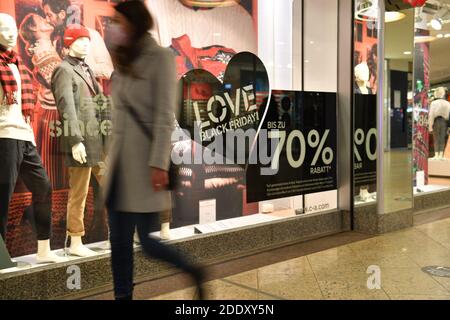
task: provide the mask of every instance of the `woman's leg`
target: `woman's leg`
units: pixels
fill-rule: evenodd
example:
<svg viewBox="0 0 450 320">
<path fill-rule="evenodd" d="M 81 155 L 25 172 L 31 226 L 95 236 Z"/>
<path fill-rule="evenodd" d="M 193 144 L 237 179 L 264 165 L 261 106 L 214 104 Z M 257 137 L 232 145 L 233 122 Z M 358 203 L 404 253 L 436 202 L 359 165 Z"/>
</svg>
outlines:
<svg viewBox="0 0 450 320">
<path fill-rule="evenodd" d="M 149 256 L 169 263 L 191 274 L 195 277 L 199 277 L 197 268 L 191 263 L 180 253 L 171 247 L 160 242 L 160 241 L 150 238 L 148 235 L 151 230 L 158 230 L 160 221 L 159 218 L 159 214 L 153 213 L 148 213 L 144 214 L 137 214 L 137 228 L 142 247 L 145 254 Z"/>
<path fill-rule="evenodd" d="M 110 209 L 109 214 L 110 242 L 111 242 L 111 257 L 114 286 L 114 291 L 116 299 L 132 299 L 133 287 L 133 235 L 136 223 L 135 218 L 135 214 L 131 213 L 121 213 Z"/>
</svg>

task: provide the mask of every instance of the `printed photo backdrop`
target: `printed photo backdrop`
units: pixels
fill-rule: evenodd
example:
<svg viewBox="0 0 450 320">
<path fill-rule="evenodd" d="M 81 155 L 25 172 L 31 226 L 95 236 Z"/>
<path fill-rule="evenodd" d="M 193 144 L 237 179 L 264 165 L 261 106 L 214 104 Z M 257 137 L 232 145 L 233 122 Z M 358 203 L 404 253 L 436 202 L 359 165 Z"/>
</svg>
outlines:
<svg viewBox="0 0 450 320">
<path fill-rule="evenodd" d="M 213 8 L 201 8 L 189 6 L 185 0 L 148 0 L 146 2 L 157 23 L 157 27 L 152 32 L 161 45 L 172 49 L 176 57 L 179 78 L 191 69 L 201 69 L 209 72 L 219 80 L 223 80 L 227 65 L 236 53 L 245 51 L 257 54 L 256 15 L 256 1 L 243 0 L 232 6 Z M 15 17 L 20 33 L 17 49 L 27 66 L 34 74 L 35 91 L 38 95 L 33 126 L 40 154 L 53 186 L 53 227 L 52 248 L 63 248 L 65 236 L 67 196 L 68 192 L 67 175 L 57 141 L 50 135 L 52 122 L 58 120 L 58 115 L 49 84 L 52 72 L 64 56 L 64 51 L 55 39 L 55 28 L 46 21 L 42 6 L 42 0 L 1 0 L 0 11 L 8 13 Z M 24 214 L 25 210 L 31 203 L 31 195 L 19 180 L 11 202 L 6 243 L 11 256 L 20 256 L 36 252 L 36 242 L 32 216 Z M 111 6 L 122 1 L 118 0 L 72 0 L 70 4 L 78 6 L 80 20 L 86 27 L 96 30 L 108 43 L 110 18 L 112 13 Z M 99 198 L 100 189 L 95 179 L 91 179 L 91 187 L 87 202 L 85 216 L 86 236 L 83 242 L 90 243 L 107 239 L 106 213 Z M 239 180 L 230 187 L 230 193 L 217 194 L 218 201 L 229 199 L 230 195 L 235 197 L 235 187 L 240 190 L 234 207 L 227 207 L 231 215 L 238 216 L 257 212 L 257 204 L 247 204 L 245 196 L 245 176 L 241 168 L 231 174 L 230 181 Z M 186 191 L 174 210 L 173 217 L 184 217 L 178 210 L 183 206 L 198 207 L 198 199 L 191 197 Z M 105 94 L 109 93 L 109 81 L 100 78 Z"/>
</svg>

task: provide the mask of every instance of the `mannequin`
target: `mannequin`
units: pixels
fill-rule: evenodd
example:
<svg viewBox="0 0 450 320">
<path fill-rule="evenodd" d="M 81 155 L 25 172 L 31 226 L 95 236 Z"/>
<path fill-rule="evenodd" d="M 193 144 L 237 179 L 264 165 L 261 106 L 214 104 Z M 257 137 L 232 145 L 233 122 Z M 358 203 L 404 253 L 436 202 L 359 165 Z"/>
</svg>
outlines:
<svg viewBox="0 0 450 320">
<path fill-rule="evenodd" d="M 429 131 L 433 132 L 435 153 L 434 160 L 444 160 L 444 152 L 446 144 L 446 136 L 448 127 L 447 122 L 449 119 L 450 108 L 450 104 L 445 98 L 446 94 L 446 90 L 444 87 L 440 87 L 434 92 L 435 100 L 430 104 L 429 121 Z"/>
<path fill-rule="evenodd" d="M 367 85 L 370 78 L 370 71 L 368 66 L 366 62 L 364 62 L 354 67 L 356 68 L 354 69 L 355 79 L 355 93 L 360 94 L 372 94 L 371 90 Z"/>
<path fill-rule="evenodd" d="M 38 263 L 65 262 L 66 258 L 58 256 L 50 250 L 52 189 L 50 182 L 36 148 L 35 138 L 30 123 L 33 116 L 35 100 L 30 73 L 24 66 L 20 58 L 13 50 L 17 42 L 18 32 L 14 17 L 0 12 L 0 63 L 1 73 L 0 78 L 1 82 L 0 91 L 0 230 L 1 236 L 5 239 L 9 206 L 17 179 L 19 175 L 33 195 L 32 207 L 34 215 L 38 242 L 36 259 Z"/>
<path fill-rule="evenodd" d="M 67 211 L 67 235 L 71 237 L 71 243 L 69 249 L 69 254 L 84 257 L 96 255 L 96 253 L 83 245 L 81 237 L 85 235 L 84 220 L 84 212 L 89 189 L 90 178 L 93 173 L 100 184 L 99 164 L 103 159 L 103 142 L 98 126 L 101 118 L 94 102 L 95 95 L 101 94 L 100 87 L 95 78 L 94 74 L 85 61 L 91 46 L 89 31 L 80 25 L 72 25 L 66 28 L 64 36 L 64 43 L 69 51 L 68 55 L 55 70 L 52 76 L 51 85 L 60 117 L 69 123 L 70 133 L 62 135 L 62 150 L 66 154 L 65 163 L 69 170 L 69 183 L 70 187 Z"/>
</svg>

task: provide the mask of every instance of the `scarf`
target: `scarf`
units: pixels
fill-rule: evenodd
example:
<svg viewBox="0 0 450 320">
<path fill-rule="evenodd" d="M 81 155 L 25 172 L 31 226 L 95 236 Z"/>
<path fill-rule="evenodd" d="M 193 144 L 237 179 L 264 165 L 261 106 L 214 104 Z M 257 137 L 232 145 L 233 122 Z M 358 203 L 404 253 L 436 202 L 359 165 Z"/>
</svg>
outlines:
<svg viewBox="0 0 450 320">
<path fill-rule="evenodd" d="M 29 117 L 32 121 L 36 97 L 33 88 L 32 78 L 29 71 L 23 63 L 19 55 L 13 51 L 7 51 L 2 47 L 0 45 L 0 83 L 3 89 L 4 95 L 4 100 L 0 102 L 8 104 L 6 105 L 18 104 L 18 86 L 16 80 L 12 71 L 8 64 L 15 64 L 18 68 L 20 73 L 21 79 L 22 112 L 25 117 Z"/>
</svg>

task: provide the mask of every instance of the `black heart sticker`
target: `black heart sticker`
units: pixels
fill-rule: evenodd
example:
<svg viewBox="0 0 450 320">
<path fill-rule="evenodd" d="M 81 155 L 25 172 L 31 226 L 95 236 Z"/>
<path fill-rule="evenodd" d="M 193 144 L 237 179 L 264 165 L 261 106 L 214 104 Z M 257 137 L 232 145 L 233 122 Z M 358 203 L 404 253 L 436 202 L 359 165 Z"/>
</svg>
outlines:
<svg viewBox="0 0 450 320">
<path fill-rule="evenodd" d="M 180 79 L 180 114 L 178 120 L 179 127 L 184 131 L 183 138 L 174 140 L 193 141 L 202 152 L 192 156 L 198 160 L 194 163 L 200 164 L 200 159 L 208 164 L 231 164 L 246 165 L 253 144 L 257 137 L 257 133 L 267 109 L 270 92 L 269 78 L 265 66 L 257 56 L 249 52 L 241 52 L 233 57 L 227 66 L 222 82 L 207 70 L 195 69 L 188 72 Z M 184 157 L 182 163 L 195 160 Z M 175 152 L 179 151 L 175 145 Z"/>
</svg>

